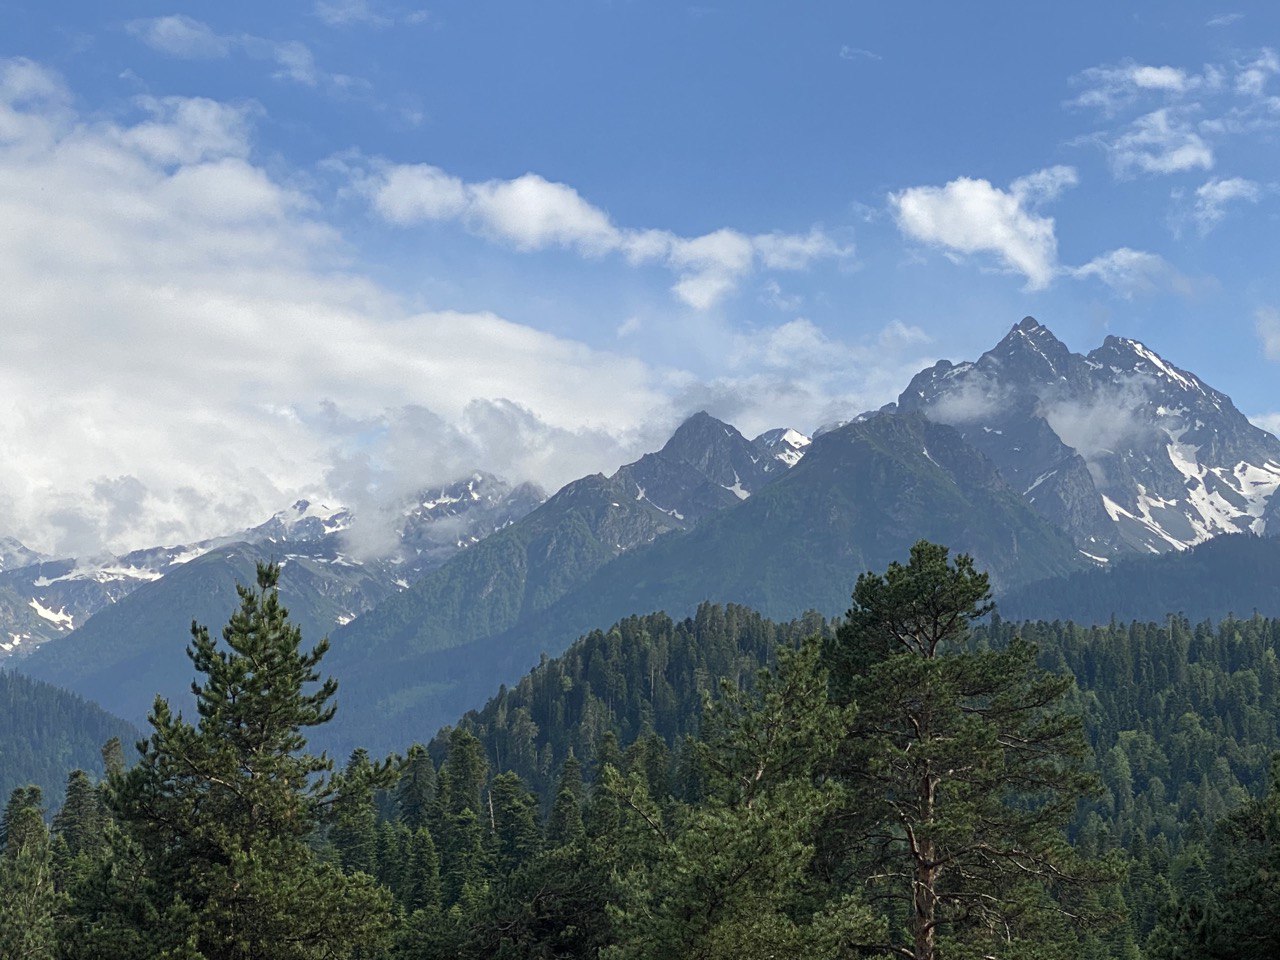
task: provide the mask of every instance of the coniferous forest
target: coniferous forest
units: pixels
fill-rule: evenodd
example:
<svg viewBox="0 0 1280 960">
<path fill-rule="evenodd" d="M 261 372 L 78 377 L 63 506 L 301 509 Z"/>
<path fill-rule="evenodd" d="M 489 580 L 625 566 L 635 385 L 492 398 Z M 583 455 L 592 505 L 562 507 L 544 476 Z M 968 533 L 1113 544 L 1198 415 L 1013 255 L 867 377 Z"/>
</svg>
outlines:
<svg viewBox="0 0 1280 960">
<path fill-rule="evenodd" d="M 263 565 L 220 637 L 196 626 L 188 652 L 200 678 L 193 717 L 177 715 L 159 698 L 137 749 L 107 743 L 104 779 L 73 771 L 57 804 L 33 786 L 13 789 L 0 826 L 0 956 L 31 958 L 534 958 L 975 957 L 1210 958 L 1275 956 L 1280 787 L 1268 769 L 1280 742 L 1280 623 L 1263 619 L 1079 627 L 1065 622 L 1016 624 L 991 616 L 989 582 L 969 558 L 921 541 L 906 562 L 858 578 L 846 618 L 775 624 L 744 608 L 706 605 L 684 622 L 653 614 L 592 633 L 432 741 L 386 759 L 357 750 L 340 766 L 307 750 L 307 734 L 335 718 L 338 685 L 323 672 L 327 641 L 308 646 L 278 599 L 278 568 Z"/>
</svg>

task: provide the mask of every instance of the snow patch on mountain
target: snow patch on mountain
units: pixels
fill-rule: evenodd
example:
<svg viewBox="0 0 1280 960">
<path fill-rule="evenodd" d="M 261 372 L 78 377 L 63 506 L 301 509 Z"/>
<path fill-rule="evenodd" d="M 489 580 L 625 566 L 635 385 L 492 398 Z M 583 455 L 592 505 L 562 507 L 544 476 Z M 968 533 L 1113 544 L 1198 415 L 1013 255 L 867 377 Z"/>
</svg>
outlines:
<svg viewBox="0 0 1280 960">
<path fill-rule="evenodd" d="M 29 606 L 35 611 L 37 615 L 64 630 L 71 630 L 74 626 L 74 618 L 65 612 L 64 607 L 55 611 L 42 605 L 38 599 L 32 598 L 29 602 Z"/>
</svg>

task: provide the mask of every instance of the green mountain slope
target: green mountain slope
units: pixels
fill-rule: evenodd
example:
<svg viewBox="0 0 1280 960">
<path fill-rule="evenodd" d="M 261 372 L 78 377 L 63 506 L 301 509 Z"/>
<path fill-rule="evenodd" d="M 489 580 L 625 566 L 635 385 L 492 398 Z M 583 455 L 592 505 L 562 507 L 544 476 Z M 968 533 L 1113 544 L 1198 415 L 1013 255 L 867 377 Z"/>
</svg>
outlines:
<svg viewBox="0 0 1280 960">
<path fill-rule="evenodd" d="M 102 704 L 106 709 L 137 722 L 143 721 L 158 692 L 183 709 L 191 703 L 189 688 L 193 673 L 185 652 L 193 619 L 218 631 L 237 605 L 236 584 L 253 582 L 256 562 L 283 559 L 281 595 L 310 642 L 325 636 L 343 611 L 372 605 L 388 594 L 387 584 L 370 570 L 325 559 L 300 556 L 275 557 L 273 544 L 237 545 L 213 551 L 175 569 L 163 579 L 144 586 L 93 616 L 84 626 L 56 642 L 45 644 L 17 666 L 22 672 L 73 691 Z"/>
<path fill-rule="evenodd" d="M 7 671 L 0 671 L 0 797 L 7 797 L 14 788 L 31 784 L 42 787 L 47 805 L 54 807 L 60 802 L 67 774 L 76 767 L 97 774 L 102 774 L 101 747 L 113 737 L 119 737 L 128 748 L 140 734 L 136 728 L 76 695 L 47 684 Z"/>
<path fill-rule="evenodd" d="M 1000 598 L 1001 615 L 1015 619 L 1071 620 L 1091 624 L 1122 621 L 1159 619 L 1171 612 L 1180 613 L 1195 622 L 1257 612 L 1267 616 L 1280 616 L 1280 538 L 1245 535 L 1220 536 L 1186 551 L 1117 560 L 1105 568 L 1082 571 L 1013 589 Z"/>
<path fill-rule="evenodd" d="M 681 618 L 705 600 L 745 604 L 773 617 L 793 617 L 811 609 L 832 615 L 844 611 L 853 579 L 864 570 L 877 569 L 902 556 L 917 539 L 928 538 L 974 554 L 1000 584 L 1013 585 L 1070 571 L 1083 562 L 1070 542 L 1041 519 L 953 429 L 914 415 L 883 415 L 821 436 L 797 466 L 740 504 L 709 519 L 691 531 L 662 537 L 613 561 L 551 605 L 498 634 L 427 653 L 353 627 L 336 634 L 333 666 L 359 716 L 342 724 L 340 745 L 359 742 L 390 746 L 409 731 L 447 722 L 475 703 L 499 681 L 516 679 L 544 653 L 557 654 L 575 637 L 639 610 L 662 610 Z M 431 620 L 439 615 L 424 607 L 420 615 Z"/>
</svg>

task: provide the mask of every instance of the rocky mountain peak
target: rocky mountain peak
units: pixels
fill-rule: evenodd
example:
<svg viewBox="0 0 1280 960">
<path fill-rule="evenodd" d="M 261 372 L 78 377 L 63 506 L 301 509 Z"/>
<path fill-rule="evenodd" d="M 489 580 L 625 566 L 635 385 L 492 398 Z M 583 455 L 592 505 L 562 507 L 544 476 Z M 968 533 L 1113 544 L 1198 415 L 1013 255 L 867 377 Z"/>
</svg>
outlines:
<svg viewBox="0 0 1280 960">
<path fill-rule="evenodd" d="M 1009 333 L 991 350 L 980 359 L 979 365 L 992 366 L 1014 364 L 1031 376 L 1044 375 L 1061 376 L 1065 374 L 1074 357 L 1069 348 L 1046 327 L 1030 315 L 1012 327 Z"/>
<path fill-rule="evenodd" d="M 997 464 L 1005 478 L 1047 518 L 1070 532 L 1085 554 L 1106 559 L 1124 552 L 1179 549 L 1224 533 L 1263 530 L 1270 515 L 1266 506 L 1280 484 L 1280 445 L 1249 422 L 1224 395 L 1138 341 L 1112 335 L 1086 356 L 1074 354 L 1036 319 L 1027 316 L 977 362 L 940 363 L 916 376 L 898 403 L 954 427 Z"/>
</svg>

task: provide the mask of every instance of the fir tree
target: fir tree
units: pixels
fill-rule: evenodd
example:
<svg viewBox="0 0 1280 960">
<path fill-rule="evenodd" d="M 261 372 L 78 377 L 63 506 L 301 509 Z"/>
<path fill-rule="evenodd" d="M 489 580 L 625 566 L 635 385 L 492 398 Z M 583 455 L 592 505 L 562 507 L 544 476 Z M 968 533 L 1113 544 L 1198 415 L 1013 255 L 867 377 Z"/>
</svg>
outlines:
<svg viewBox="0 0 1280 960">
<path fill-rule="evenodd" d="M 59 899 L 54 886 L 52 850 L 49 833 L 44 823 L 40 788 L 31 787 L 14 791 L 4 811 L 0 855 L 0 957 L 27 960 L 53 960 L 55 953 L 55 915 Z"/>
</svg>

